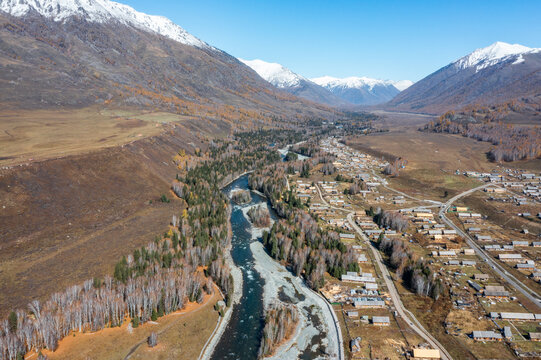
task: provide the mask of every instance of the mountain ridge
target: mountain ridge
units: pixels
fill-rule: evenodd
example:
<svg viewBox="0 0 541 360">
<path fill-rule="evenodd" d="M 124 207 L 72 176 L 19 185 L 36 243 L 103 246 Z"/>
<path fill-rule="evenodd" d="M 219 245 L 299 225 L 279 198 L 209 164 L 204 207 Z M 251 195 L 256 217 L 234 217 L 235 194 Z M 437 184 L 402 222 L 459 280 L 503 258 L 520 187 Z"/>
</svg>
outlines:
<svg viewBox="0 0 541 360">
<path fill-rule="evenodd" d="M 22 17 L 30 13 L 34 12 L 40 15 L 51 19 L 56 22 L 61 22 L 73 16 L 83 17 L 87 21 L 101 23 L 114 20 L 126 25 L 130 25 L 140 29 L 154 32 L 184 44 L 205 48 L 213 48 L 194 36 L 164 16 L 150 15 L 137 11 L 130 6 L 120 3 L 108 0 L 85 0 L 85 7 L 82 6 L 82 1 L 78 0 L 33 0 L 32 2 L 23 0 L 2 0 L 0 3 L 0 10 L 15 17 Z"/>
<path fill-rule="evenodd" d="M 510 44 L 498 41 L 485 48 L 480 48 L 475 50 L 471 53 L 453 62 L 458 68 L 465 69 L 471 67 L 475 67 L 477 72 L 487 67 L 495 65 L 500 62 L 503 61 L 509 57 L 514 57 L 529 53 L 536 53 L 541 51 L 541 49 L 531 48 L 518 44 Z"/>
<path fill-rule="evenodd" d="M 489 46 L 476 50 L 452 62 L 417 82 L 387 103 L 382 105 L 383 109 L 391 110 L 440 114 L 450 110 L 457 110 L 469 105 L 478 104 L 492 105 L 518 99 L 525 99 L 539 96 L 539 89 L 541 89 L 541 53 L 540 49 L 525 47 L 521 45 L 497 42 Z"/>
<path fill-rule="evenodd" d="M 395 81 L 385 80 L 381 80 L 365 77 L 357 77 L 337 78 L 329 76 L 318 77 L 310 80 L 332 92 L 332 93 L 354 105 L 375 105 L 387 102 L 396 96 L 401 91 L 395 87 Z"/>
<path fill-rule="evenodd" d="M 341 107 L 350 105 L 350 104 L 312 81 L 294 72 L 280 64 L 267 62 L 259 59 L 250 60 L 238 59 L 255 71 L 261 78 L 275 86 L 292 94 L 314 102 L 336 107 Z"/>
</svg>

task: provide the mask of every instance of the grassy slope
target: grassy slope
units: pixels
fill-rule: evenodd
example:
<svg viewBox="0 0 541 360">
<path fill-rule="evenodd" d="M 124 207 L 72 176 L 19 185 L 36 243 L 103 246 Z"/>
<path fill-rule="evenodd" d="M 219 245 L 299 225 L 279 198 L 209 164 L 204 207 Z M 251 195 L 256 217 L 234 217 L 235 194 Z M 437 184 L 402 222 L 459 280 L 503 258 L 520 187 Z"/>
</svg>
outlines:
<svg viewBox="0 0 541 360">
<path fill-rule="evenodd" d="M 0 115 L 0 143 L 2 150 L 0 161 L 1 166 L 12 165 L 31 160 L 42 160 L 51 158 L 85 153 L 108 147 L 116 146 L 139 140 L 146 137 L 161 134 L 164 130 L 164 124 L 174 121 L 186 121 L 190 118 L 177 115 L 157 112 L 130 111 L 124 110 L 106 110 L 94 107 L 80 109 L 68 110 L 39 110 L 3 111 Z"/>
</svg>

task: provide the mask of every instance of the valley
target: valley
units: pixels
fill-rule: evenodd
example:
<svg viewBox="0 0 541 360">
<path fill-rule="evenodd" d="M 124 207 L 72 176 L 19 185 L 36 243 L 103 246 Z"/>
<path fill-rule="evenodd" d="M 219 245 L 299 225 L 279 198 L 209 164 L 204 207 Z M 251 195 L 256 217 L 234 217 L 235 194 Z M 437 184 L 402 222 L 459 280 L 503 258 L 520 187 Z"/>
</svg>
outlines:
<svg viewBox="0 0 541 360">
<path fill-rule="evenodd" d="M 246 4 L 174 3 L 166 0 L 133 6 L 108 0 L 0 0 L 0 360 L 94 359 L 385 360 L 541 359 L 541 48 L 534 36 L 539 23 L 518 4 L 512 5 L 521 20 L 504 15 L 497 0 L 481 10 L 474 4 L 398 4 L 347 3 Z M 450 32 L 440 24 L 459 24 Z M 152 16 L 134 8 L 152 10 Z"/>
</svg>

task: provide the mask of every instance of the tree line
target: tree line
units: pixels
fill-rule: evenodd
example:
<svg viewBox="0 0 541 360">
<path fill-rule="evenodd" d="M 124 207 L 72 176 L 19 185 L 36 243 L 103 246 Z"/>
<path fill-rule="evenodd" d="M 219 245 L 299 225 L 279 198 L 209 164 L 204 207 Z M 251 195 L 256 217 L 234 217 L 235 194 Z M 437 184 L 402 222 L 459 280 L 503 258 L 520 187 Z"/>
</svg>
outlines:
<svg viewBox="0 0 541 360">
<path fill-rule="evenodd" d="M 254 226 L 259 227 L 266 227 L 270 226 L 271 221 L 269 212 L 266 206 L 260 205 L 252 207 L 248 210 L 247 214 L 250 220 Z"/>
<path fill-rule="evenodd" d="M 250 191 L 246 190 L 237 190 L 231 193 L 233 194 L 231 195 L 232 199 L 235 203 L 240 205 L 250 203 L 252 200 L 251 196 Z"/>
<path fill-rule="evenodd" d="M 396 211 L 381 210 L 376 214 L 374 216 L 374 220 L 380 227 L 387 228 L 401 232 L 403 232 L 407 229 L 408 225 L 408 218 L 400 212 Z"/>
<path fill-rule="evenodd" d="M 443 284 L 440 279 L 435 276 L 427 262 L 413 253 L 401 239 L 394 239 L 392 240 L 381 235 L 378 241 L 378 248 L 388 256 L 390 265 L 394 268 L 397 276 L 402 279 L 406 287 L 407 287 L 418 295 L 425 296 L 429 296 L 436 301 L 443 294 L 444 288 Z"/>
</svg>

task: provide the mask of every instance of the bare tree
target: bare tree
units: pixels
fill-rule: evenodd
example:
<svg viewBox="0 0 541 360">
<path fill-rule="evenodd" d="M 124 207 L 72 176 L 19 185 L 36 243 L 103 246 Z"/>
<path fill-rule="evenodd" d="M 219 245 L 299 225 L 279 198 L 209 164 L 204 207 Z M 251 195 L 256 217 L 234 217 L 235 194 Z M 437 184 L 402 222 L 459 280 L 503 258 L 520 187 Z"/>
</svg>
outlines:
<svg viewBox="0 0 541 360">
<path fill-rule="evenodd" d="M 156 333 L 157 332 L 152 332 L 148 338 L 147 337 L 147 342 L 149 347 L 155 347 L 158 343 L 158 337 Z"/>
</svg>

